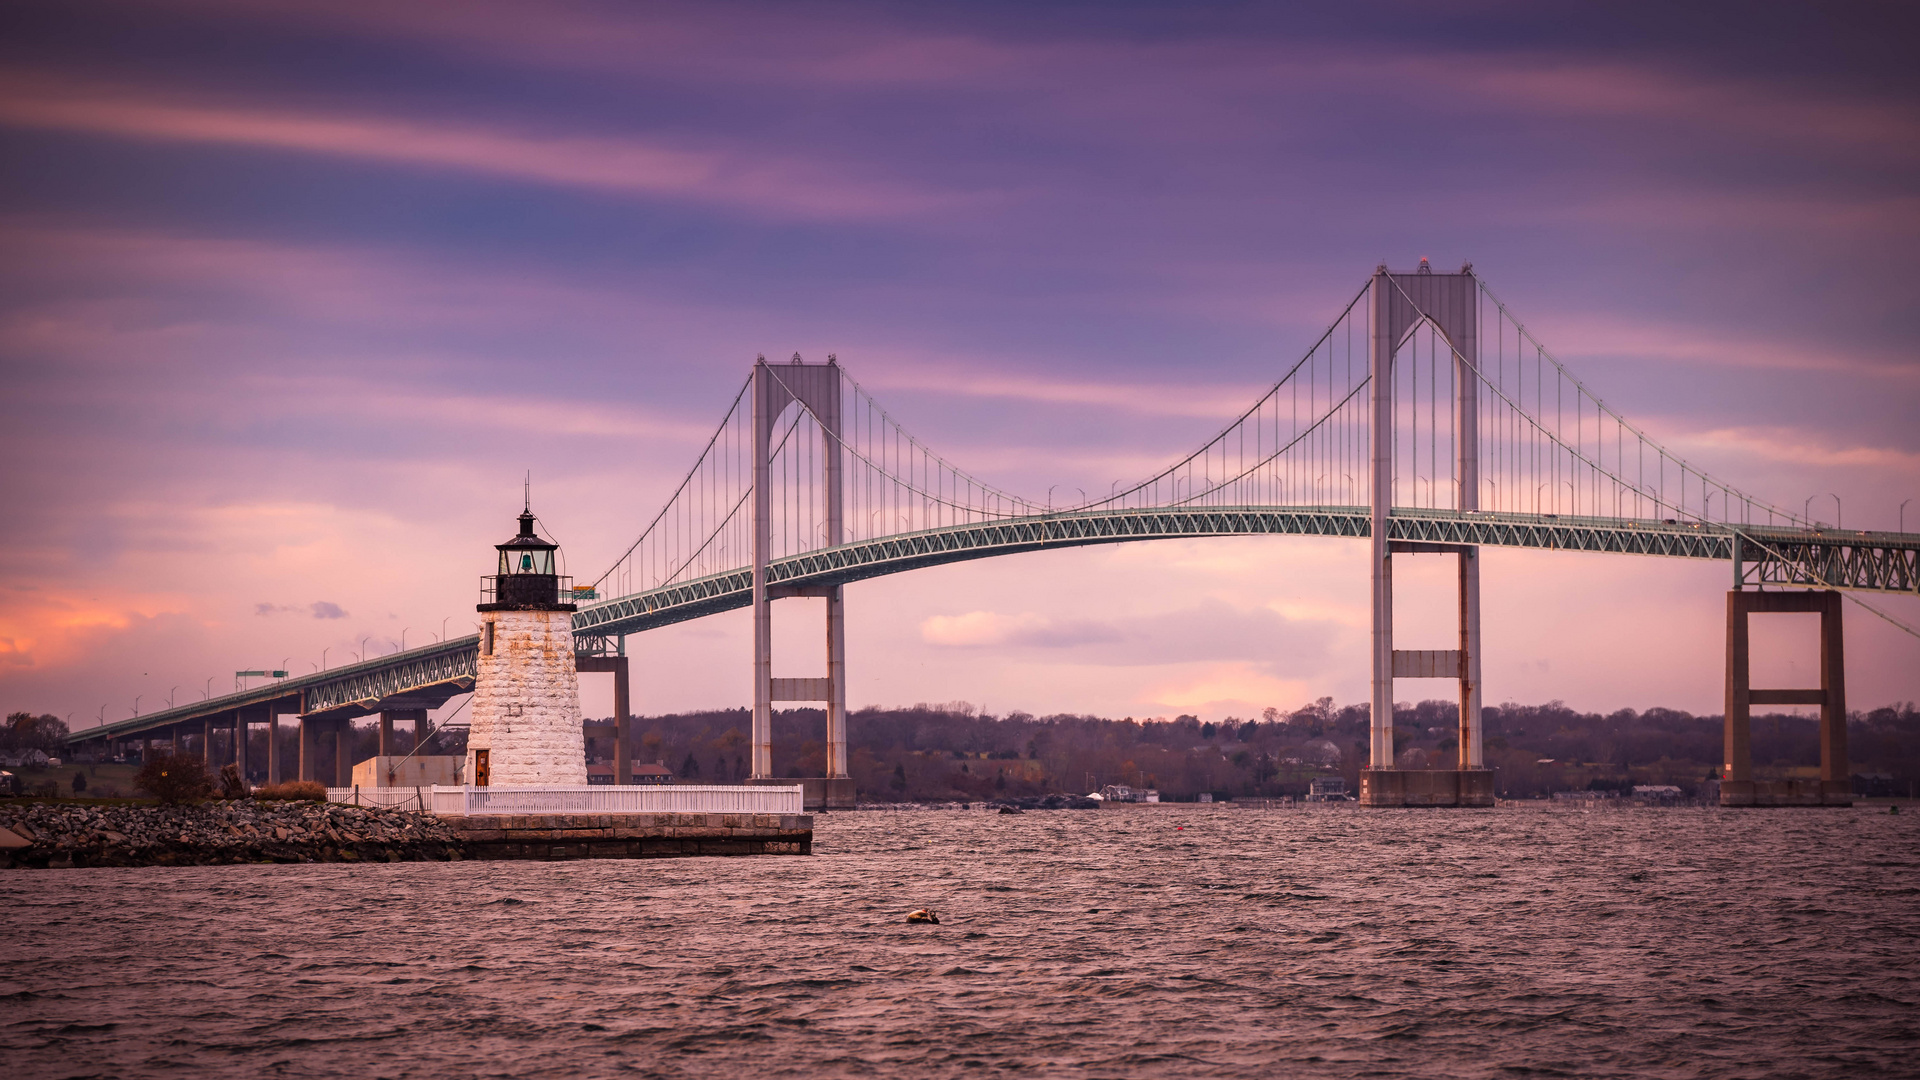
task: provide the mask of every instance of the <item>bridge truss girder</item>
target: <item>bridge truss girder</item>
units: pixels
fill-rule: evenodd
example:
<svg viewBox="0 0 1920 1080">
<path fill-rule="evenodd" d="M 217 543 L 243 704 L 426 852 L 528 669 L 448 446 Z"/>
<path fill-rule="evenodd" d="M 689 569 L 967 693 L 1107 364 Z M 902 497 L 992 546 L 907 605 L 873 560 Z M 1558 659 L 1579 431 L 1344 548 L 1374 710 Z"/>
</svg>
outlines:
<svg viewBox="0 0 1920 1080">
<path fill-rule="evenodd" d="M 1029 551 L 1141 540 L 1233 535 L 1297 535 L 1369 538 L 1372 528 L 1365 506 L 1325 507 L 1230 507 L 1064 513 L 954 526 L 828 548 L 773 561 L 767 571 L 771 584 L 807 586 L 841 584 L 929 566 Z M 1723 561 L 1733 559 L 1735 531 L 1725 526 L 1693 523 L 1397 508 L 1388 523 L 1389 540 L 1659 556 Z M 1752 528 L 1739 531 L 1749 581 L 1783 585 L 1821 585 L 1849 590 L 1914 593 L 1920 578 L 1920 535 L 1878 533 L 1849 536 L 1807 534 L 1804 530 Z M 751 570 L 744 568 L 611 600 L 581 610 L 575 617 L 576 634 L 606 637 L 630 634 L 745 606 L 751 601 Z"/>
</svg>

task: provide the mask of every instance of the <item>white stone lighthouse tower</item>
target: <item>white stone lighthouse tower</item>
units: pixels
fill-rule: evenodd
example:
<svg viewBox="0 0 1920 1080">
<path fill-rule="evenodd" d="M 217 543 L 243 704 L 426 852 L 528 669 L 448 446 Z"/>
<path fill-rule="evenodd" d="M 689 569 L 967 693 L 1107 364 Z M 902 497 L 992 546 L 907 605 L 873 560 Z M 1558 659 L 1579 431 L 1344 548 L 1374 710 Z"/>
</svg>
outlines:
<svg viewBox="0 0 1920 1080">
<path fill-rule="evenodd" d="M 557 545 L 536 534 L 530 506 L 519 516 L 520 533 L 499 546 L 498 575 L 484 579 L 481 630 L 465 773 L 476 786 L 523 785 L 586 785 L 585 752 L 571 621 L 574 612 L 568 580 L 556 573 Z"/>
</svg>

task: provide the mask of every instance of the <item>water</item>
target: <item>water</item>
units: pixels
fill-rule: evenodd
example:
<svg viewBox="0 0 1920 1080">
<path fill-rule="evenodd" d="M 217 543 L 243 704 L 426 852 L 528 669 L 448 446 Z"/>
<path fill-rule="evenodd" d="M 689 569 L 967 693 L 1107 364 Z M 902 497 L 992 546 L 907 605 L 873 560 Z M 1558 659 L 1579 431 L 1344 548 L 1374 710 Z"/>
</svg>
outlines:
<svg viewBox="0 0 1920 1080">
<path fill-rule="evenodd" d="M 822 816 L 813 858 L 114 869 L 0 872 L 0 1056 L 10 1076 L 386 1077 L 663 1075 L 1042 1076 L 1913 1076 L 1920 1073 L 1920 821 L 1883 810 L 1365 812 L 1343 807 L 1269 811 L 1169 806 L 1000 816 L 947 811 Z M 942 925 L 906 925 L 904 913 L 931 904 Z"/>
</svg>

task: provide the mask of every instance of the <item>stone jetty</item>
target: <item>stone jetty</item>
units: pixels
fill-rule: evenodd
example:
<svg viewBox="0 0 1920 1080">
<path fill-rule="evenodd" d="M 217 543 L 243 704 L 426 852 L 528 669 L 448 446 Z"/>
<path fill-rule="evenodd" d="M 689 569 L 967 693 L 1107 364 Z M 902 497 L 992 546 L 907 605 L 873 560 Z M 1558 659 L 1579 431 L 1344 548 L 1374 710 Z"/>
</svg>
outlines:
<svg viewBox="0 0 1920 1080">
<path fill-rule="evenodd" d="M 19 839 L 0 838 L 0 866 L 54 868 L 93 866 L 193 865 L 277 862 L 442 861 L 465 857 L 459 834 L 436 816 L 419 812 L 333 805 L 314 801 L 236 801 L 176 806 L 56 804 L 0 805 L 0 826 Z"/>
<path fill-rule="evenodd" d="M 521 859 L 542 860 L 732 855 L 810 855 L 813 819 L 806 815 L 704 814 L 543 815 L 444 818 L 431 813 L 306 801 L 260 801 L 247 799 L 176 806 L 0 803 L 0 869 L 256 863 L 377 862 Z"/>
</svg>

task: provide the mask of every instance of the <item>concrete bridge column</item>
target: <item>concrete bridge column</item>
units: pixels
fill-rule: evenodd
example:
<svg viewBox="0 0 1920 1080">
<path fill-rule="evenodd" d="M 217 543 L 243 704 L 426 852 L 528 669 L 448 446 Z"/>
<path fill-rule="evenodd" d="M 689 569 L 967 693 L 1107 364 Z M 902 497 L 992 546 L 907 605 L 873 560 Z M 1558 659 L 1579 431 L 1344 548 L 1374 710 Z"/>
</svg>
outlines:
<svg viewBox="0 0 1920 1080">
<path fill-rule="evenodd" d="M 415 712 L 412 724 L 413 744 L 412 749 L 414 753 L 419 754 L 429 734 L 429 723 L 428 710 L 422 709 Z"/>
<path fill-rule="evenodd" d="M 318 777 L 318 721 L 302 716 L 298 720 L 299 746 L 298 777 L 301 781 L 316 781 Z"/>
<path fill-rule="evenodd" d="M 231 759 L 243 781 L 247 778 L 249 770 L 248 740 L 250 733 L 250 717 L 247 709 L 237 709 L 233 715 L 233 747 Z"/>
<path fill-rule="evenodd" d="M 616 721 L 615 784 L 631 784 L 631 724 L 629 662 L 623 653 L 619 658 L 620 662 L 615 670 L 614 703 Z M 621 644 L 624 650 L 624 636 Z"/>
<path fill-rule="evenodd" d="M 751 778 L 771 777 L 772 632 L 768 572 L 771 549 L 771 500 L 770 481 L 771 427 L 779 412 L 772 402 L 773 382 L 763 358 L 755 365 L 753 379 L 753 481 L 752 546 L 753 680 L 754 702 L 750 734 Z"/>
<path fill-rule="evenodd" d="M 848 777 L 846 719 L 846 651 L 842 586 L 832 586 L 827 593 L 827 631 L 828 698 L 826 711 L 828 748 L 826 768 L 828 778 L 843 778 Z M 838 532 L 836 517 L 832 530 Z M 841 542 L 835 536 L 834 543 Z"/>
<path fill-rule="evenodd" d="M 278 723 L 279 709 L 271 702 L 267 707 L 265 718 L 267 733 L 266 781 L 269 785 L 281 783 L 281 762 L 278 739 Z"/>
<path fill-rule="evenodd" d="M 1479 461 L 1477 343 L 1478 285 L 1468 276 L 1466 297 L 1455 297 L 1455 311 L 1448 337 L 1454 348 L 1456 454 L 1457 508 L 1465 512 L 1478 511 Z M 1460 654 L 1459 689 L 1460 708 L 1457 765 L 1460 770 L 1483 769 L 1480 613 L 1480 566 L 1477 545 L 1459 549 Z"/>
<path fill-rule="evenodd" d="M 1395 289 L 1383 264 L 1378 268 L 1371 287 L 1369 349 L 1370 458 L 1369 473 L 1370 504 L 1371 646 L 1370 748 L 1368 769 L 1393 769 L 1392 568 L 1389 527 L 1393 480 L 1392 358 L 1397 347 L 1390 312 Z"/>
<path fill-rule="evenodd" d="M 394 713 L 390 711 L 382 711 L 379 718 L 379 731 L 376 755 L 380 757 L 393 756 L 393 725 Z"/>
<path fill-rule="evenodd" d="M 354 763 L 351 758 L 351 746 L 352 724 L 350 719 L 338 720 L 335 732 L 335 773 L 333 787 L 350 787 L 352 782 L 351 770 Z"/>
</svg>

